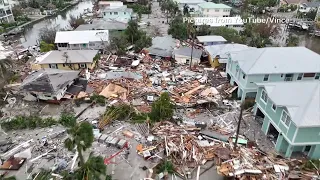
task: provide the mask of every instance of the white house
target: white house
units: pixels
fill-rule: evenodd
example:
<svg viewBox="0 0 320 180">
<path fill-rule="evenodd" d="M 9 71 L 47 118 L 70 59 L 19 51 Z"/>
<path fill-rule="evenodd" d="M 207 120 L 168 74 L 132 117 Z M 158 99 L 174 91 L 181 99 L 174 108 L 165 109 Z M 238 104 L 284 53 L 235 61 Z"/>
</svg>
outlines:
<svg viewBox="0 0 320 180">
<path fill-rule="evenodd" d="M 2 0 L 1 2 L 0 0 L 0 23 L 10 23 L 15 21 L 14 18 L 11 7 L 9 3 Z"/>
<path fill-rule="evenodd" d="M 244 22 L 239 15 L 234 17 L 194 17 L 194 21 L 196 26 L 207 25 L 208 25 L 212 27 L 219 27 L 223 26 L 232 28 L 239 31 L 240 29 L 241 31 L 244 26 Z"/>
<path fill-rule="evenodd" d="M 174 3 L 175 1 L 178 5 L 179 9 L 183 12 L 184 7 L 187 6 L 189 10 L 189 12 L 195 12 L 199 10 L 199 8 L 198 4 L 200 4 L 205 2 L 207 1 L 201 0 L 174 0 Z"/>
<path fill-rule="evenodd" d="M 104 49 L 104 48 L 109 41 L 109 31 L 107 30 L 90 30 L 86 31 L 61 31 L 56 33 L 55 42 L 58 48 L 58 50 L 76 50 L 85 49 L 100 50 Z"/>
<path fill-rule="evenodd" d="M 220 36 L 210 35 L 206 35 L 208 36 L 197 36 L 198 41 L 201 43 L 204 43 L 202 44 L 206 46 L 208 45 L 212 45 L 223 44 L 227 42 L 227 41 L 224 37 Z"/>
<path fill-rule="evenodd" d="M 203 2 L 205 3 L 198 4 L 199 8 L 199 14 L 203 17 L 228 17 L 230 16 L 230 12 L 232 8 L 231 7 L 224 4 L 218 4 L 211 2 Z"/>
</svg>

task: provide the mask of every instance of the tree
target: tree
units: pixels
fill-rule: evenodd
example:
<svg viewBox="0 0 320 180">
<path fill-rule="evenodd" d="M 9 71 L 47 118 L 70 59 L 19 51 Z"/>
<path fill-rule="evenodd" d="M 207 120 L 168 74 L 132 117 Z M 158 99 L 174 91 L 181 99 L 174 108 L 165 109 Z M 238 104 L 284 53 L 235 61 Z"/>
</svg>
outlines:
<svg viewBox="0 0 320 180">
<path fill-rule="evenodd" d="M 171 118 L 173 114 L 174 110 L 174 106 L 171 101 L 170 98 L 169 94 L 166 92 L 164 93 L 162 93 L 159 99 L 152 103 L 152 109 L 149 116 L 152 121 L 156 122 L 164 120 L 167 120 Z"/>
<path fill-rule="evenodd" d="M 40 44 L 40 51 L 43 52 L 47 52 L 55 49 L 55 45 L 53 44 L 49 44 L 44 41 L 41 41 Z"/>
<path fill-rule="evenodd" d="M 118 36 L 112 37 L 109 44 L 105 47 L 105 51 L 109 52 L 107 53 L 113 53 L 111 52 L 115 51 L 117 55 L 124 55 L 126 52 L 126 48 L 128 47 L 128 43 L 127 39 L 129 39 L 125 36 L 126 35 L 122 33 Z"/>
<path fill-rule="evenodd" d="M 106 164 L 105 166 L 103 157 L 99 156 L 93 156 L 93 153 L 90 153 L 88 160 L 74 172 L 76 178 L 74 179 L 83 180 L 88 180 L 101 179 L 102 174 L 103 176 L 106 175 Z"/>
<path fill-rule="evenodd" d="M 286 41 L 286 45 L 289 47 L 292 47 L 300 45 L 299 44 L 299 38 L 296 36 L 292 34 L 289 34 L 289 35 Z"/>
<path fill-rule="evenodd" d="M 184 15 L 188 15 L 189 13 L 189 7 L 186 3 L 183 7 L 183 13 Z"/>
<path fill-rule="evenodd" d="M 131 42 L 133 44 L 139 39 L 141 34 L 138 28 L 139 28 L 137 22 L 133 20 L 130 20 L 128 23 L 128 25 L 124 32 L 127 37 L 128 42 Z"/>
<path fill-rule="evenodd" d="M 81 15 L 77 17 L 76 17 L 72 15 L 68 16 L 70 17 L 69 24 L 73 29 L 75 29 L 82 24 L 83 24 L 87 23 L 85 21 L 81 16 Z"/>
<path fill-rule="evenodd" d="M 145 32 L 144 31 L 140 37 L 141 38 L 137 40 L 134 47 L 135 52 L 139 52 L 140 51 L 144 48 L 146 47 L 150 47 L 152 45 L 152 41 L 151 37 L 147 36 Z"/>
<path fill-rule="evenodd" d="M 67 113 L 62 113 L 59 119 L 59 123 L 64 126 L 70 128 L 76 125 L 77 121 L 75 116 L 73 114 Z"/>
<path fill-rule="evenodd" d="M 1 59 L 0 62 L 0 77 L 3 78 L 10 72 L 10 67 L 12 67 L 12 60 L 10 59 Z"/>
<path fill-rule="evenodd" d="M 184 40 L 188 38 L 188 35 L 187 24 L 183 22 L 182 16 L 176 16 L 171 22 L 168 30 L 168 34 L 172 35 L 172 37 L 177 39 Z"/>
<path fill-rule="evenodd" d="M 236 43 L 244 43 L 245 41 L 243 37 L 241 37 L 238 31 L 234 29 L 226 27 L 215 27 L 211 29 L 211 34 L 218 35 L 219 35 L 225 38 L 227 41 L 231 43 L 231 42 Z"/>
<path fill-rule="evenodd" d="M 202 25 L 200 26 L 199 27 L 199 28 L 196 33 L 198 35 L 196 36 L 201 36 L 210 35 L 211 33 L 211 27 L 208 25 Z"/>
<path fill-rule="evenodd" d="M 249 42 L 249 46 L 255 47 L 259 48 L 266 47 L 267 44 L 271 44 L 271 42 L 269 38 L 265 38 L 263 37 L 259 34 L 254 33 Z"/>
<path fill-rule="evenodd" d="M 44 26 L 46 27 L 41 28 L 39 34 L 39 38 L 40 42 L 43 41 L 48 44 L 54 44 L 55 40 L 56 33 L 59 29 L 57 25 L 57 27 L 50 27 Z"/>
<path fill-rule="evenodd" d="M 79 124 L 79 123 L 74 124 L 71 128 L 67 130 L 69 136 L 65 141 L 64 143 L 66 148 L 70 151 L 71 151 L 76 148 L 78 152 L 80 161 L 80 166 L 82 166 L 84 165 L 84 161 L 83 154 L 82 152 L 86 150 L 87 148 L 91 147 L 93 140 L 94 136 L 93 135 L 93 130 L 92 125 L 88 122 L 83 122 Z M 71 117 L 70 115 L 70 122 L 73 122 L 74 117 Z M 69 123 L 65 123 L 68 125 L 69 125 Z"/>
</svg>

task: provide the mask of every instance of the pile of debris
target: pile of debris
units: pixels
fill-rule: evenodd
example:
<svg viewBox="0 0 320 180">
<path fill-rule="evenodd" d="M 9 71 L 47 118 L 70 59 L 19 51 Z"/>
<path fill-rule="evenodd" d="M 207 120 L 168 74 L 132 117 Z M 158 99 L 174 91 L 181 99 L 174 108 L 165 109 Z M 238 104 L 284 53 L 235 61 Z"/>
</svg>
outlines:
<svg viewBox="0 0 320 180">
<path fill-rule="evenodd" d="M 156 137 L 150 138 L 151 136 L 147 138 L 154 142 L 145 148 L 141 144 L 137 148 L 138 154 L 142 155 L 147 160 L 153 157 L 157 157 L 160 152 L 164 151 L 166 156 L 170 159 L 174 166 L 175 172 L 180 176 L 186 178 L 190 177 L 192 170 L 204 164 L 209 161 L 214 161 L 217 168 L 218 174 L 228 177 L 235 177 L 241 179 L 277 179 L 287 177 L 296 177 L 309 179 L 316 177 L 314 172 L 303 171 L 301 168 L 303 161 L 294 159 L 285 159 L 278 155 L 265 153 L 257 148 L 254 142 L 248 141 L 239 135 L 237 147 L 234 147 L 235 138 L 229 133 L 228 135 L 210 130 L 205 130 L 205 127 L 198 126 L 187 124 L 183 124 L 177 125 L 171 122 L 166 121 L 155 124 L 151 131 Z"/>
</svg>

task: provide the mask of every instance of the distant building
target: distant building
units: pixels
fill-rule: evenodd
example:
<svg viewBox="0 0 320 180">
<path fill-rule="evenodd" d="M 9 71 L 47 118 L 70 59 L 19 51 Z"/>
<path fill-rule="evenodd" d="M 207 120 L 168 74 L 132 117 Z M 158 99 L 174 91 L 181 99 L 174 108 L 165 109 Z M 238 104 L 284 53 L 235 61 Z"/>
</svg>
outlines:
<svg viewBox="0 0 320 180">
<path fill-rule="evenodd" d="M 4 1 L 5 0 L 1 0 L 3 1 L 0 1 L 0 23 L 10 23 L 15 21 L 14 18 L 11 7 L 9 3 Z"/>
<path fill-rule="evenodd" d="M 241 17 L 239 16 L 235 16 L 237 17 L 196 17 L 194 18 L 195 24 L 196 26 L 207 25 L 213 27 L 222 27 L 220 26 L 229 27 L 239 31 L 243 29 L 244 25 L 244 23 Z"/>
<path fill-rule="evenodd" d="M 58 48 L 58 50 L 100 50 L 104 49 L 107 44 L 108 42 L 109 44 L 109 31 L 107 30 L 89 30 L 87 31 L 61 31 L 56 33 L 55 42 Z"/>
<path fill-rule="evenodd" d="M 198 4 L 199 8 L 199 12 L 200 16 L 205 17 L 228 17 L 230 16 L 230 12 L 232 8 L 231 7 L 224 4 L 218 4 L 211 2 L 203 2 L 205 3 Z"/>
<path fill-rule="evenodd" d="M 201 0 L 174 0 L 174 3 L 175 1 L 178 5 L 179 9 L 183 12 L 183 10 L 185 6 L 188 7 L 189 12 L 197 12 L 199 9 L 198 3 L 199 4 L 206 2 L 207 1 Z"/>
<path fill-rule="evenodd" d="M 64 96 L 69 87 L 71 87 L 78 78 L 79 76 L 79 71 L 70 71 L 54 69 L 41 69 L 31 74 L 26 78 L 23 81 L 20 86 L 20 90 L 23 95 L 32 97 L 36 100 L 57 101 L 61 100 Z"/>
<path fill-rule="evenodd" d="M 99 1 L 98 5 L 100 10 L 107 9 L 111 9 L 118 8 L 123 6 L 123 2 L 119 1 Z"/>
<path fill-rule="evenodd" d="M 320 159 L 320 141 L 319 137 L 320 127 L 320 81 L 296 81 L 294 82 L 280 82 L 258 83 L 258 88 L 257 95 L 255 100 L 256 104 L 254 108 L 254 113 L 257 120 L 260 116 L 262 119 L 262 132 L 272 138 L 275 143 L 275 148 L 278 153 L 288 158 L 297 153 L 305 155 L 312 159 Z"/>
<path fill-rule="evenodd" d="M 211 45 L 223 44 L 227 42 L 227 40 L 221 36 L 209 35 L 205 36 L 197 36 L 198 41 L 204 45 L 206 46 Z"/>
<path fill-rule="evenodd" d="M 128 21 L 132 19 L 133 11 L 131 8 L 127 8 L 127 7 L 125 4 L 124 6 L 113 8 L 109 8 L 101 9 L 100 13 L 103 18 L 103 19 L 108 20 L 118 21 L 127 23 Z"/>
<path fill-rule="evenodd" d="M 36 59 L 36 64 L 40 65 L 42 69 L 43 68 L 49 68 L 56 69 L 69 70 L 90 69 L 94 68 L 96 62 L 94 61 L 94 57 L 98 54 L 98 50 L 57 50 L 53 51 L 48 51 L 45 55 L 41 56 Z"/>
<path fill-rule="evenodd" d="M 182 47 L 178 49 L 174 49 L 173 56 L 177 64 L 188 64 L 192 63 L 192 64 L 192 65 L 196 65 L 200 63 L 200 61 L 202 54 L 202 50 L 197 49 L 193 49 L 189 47 Z M 191 53 L 192 55 L 192 62 L 191 61 Z"/>
</svg>

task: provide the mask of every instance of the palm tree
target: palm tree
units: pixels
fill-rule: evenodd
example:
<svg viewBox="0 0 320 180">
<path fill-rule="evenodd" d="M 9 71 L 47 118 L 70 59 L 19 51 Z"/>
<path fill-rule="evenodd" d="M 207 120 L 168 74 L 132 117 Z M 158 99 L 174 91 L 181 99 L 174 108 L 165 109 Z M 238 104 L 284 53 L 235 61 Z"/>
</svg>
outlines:
<svg viewBox="0 0 320 180">
<path fill-rule="evenodd" d="M 12 62 L 11 59 L 7 59 L 7 58 L 5 59 L 1 59 L 0 62 L 0 77 L 3 78 L 4 78 L 5 74 L 6 76 L 7 74 L 8 73 L 11 66 L 12 66 Z"/>
<path fill-rule="evenodd" d="M 77 122 L 74 126 L 67 130 L 69 136 L 65 141 L 64 143 L 66 148 L 70 151 L 71 151 L 76 148 L 79 154 L 80 164 L 81 168 L 84 164 L 84 160 L 82 152 L 91 147 L 92 143 L 94 138 L 92 125 L 88 122 L 83 122 L 79 124 Z"/>
<path fill-rule="evenodd" d="M 87 179 L 89 180 L 100 179 L 101 175 L 105 175 L 106 173 L 106 166 L 102 157 L 100 156 L 93 156 L 93 153 L 90 153 L 88 160 L 84 163 L 85 164 L 78 169 L 77 169 L 75 173 L 78 178 L 76 179 Z"/>
</svg>

